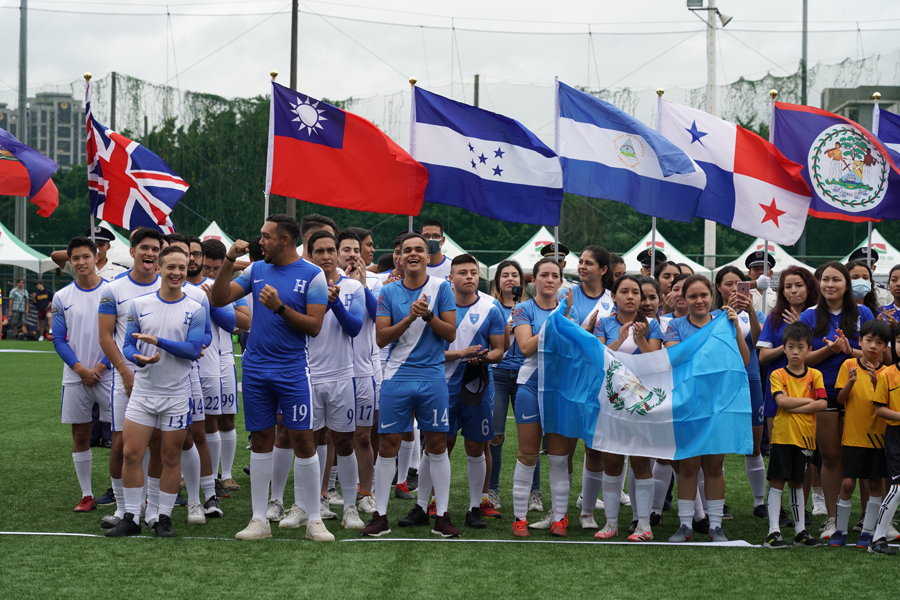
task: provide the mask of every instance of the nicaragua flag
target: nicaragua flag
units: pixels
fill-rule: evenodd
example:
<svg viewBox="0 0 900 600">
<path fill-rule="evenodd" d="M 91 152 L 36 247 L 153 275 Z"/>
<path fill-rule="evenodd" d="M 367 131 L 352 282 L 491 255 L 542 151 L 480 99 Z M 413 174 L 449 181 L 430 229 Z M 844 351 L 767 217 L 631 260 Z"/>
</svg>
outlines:
<svg viewBox="0 0 900 600">
<path fill-rule="evenodd" d="M 745 368 L 736 343 L 734 327 L 723 313 L 689 339 L 671 348 L 645 354 L 632 355 L 609 350 L 594 336 L 556 311 L 547 319 L 539 338 L 539 404 L 544 431 L 584 440 L 592 449 L 615 454 L 677 459 L 713 454 L 751 454 L 753 449 L 750 392 Z"/>
<path fill-rule="evenodd" d="M 489 218 L 513 222 L 558 226 L 563 195 L 561 167 L 556 154 L 520 123 L 513 119 L 451 100 L 414 87 L 412 155 L 428 169 L 429 178 L 425 201 L 460 207 Z"/>
<path fill-rule="evenodd" d="M 754 133 L 702 111 L 660 100 L 659 131 L 695 160 L 707 175 L 707 185 L 700 198 L 696 216 L 717 222 L 750 235 L 785 245 L 793 245 L 803 232 L 810 204 L 811 193 L 801 174 L 802 166 L 792 157 L 786 157 L 775 146 Z"/>
<path fill-rule="evenodd" d="M 900 115 L 880 109 L 879 105 L 876 103 L 873 112 L 873 122 L 878 122 L 877 137 L 889 150 L 900 154 Z"/>
<path fill-rule="evenodd" d="M 0 195 L 21 196 L 28 197 L 30 201 L 40 207 L 38 214 L 45 217 L 50 216 L 59 203 L 58 191 L 51 177 L 59 167 L 55 162 L 38 151 L 24 144 L 4 129 L 0 128 Z"/>
<path fill-rule="evenodd" d="M 593 198 L 612 200 L 628 204 L 639 213 L 684 222 L 691 222 L 695 215 L 700 195 L 706 184 L 706 175 L 689 156 L 660 134 L 612 104 L 559 82 L 557 87 L 559 156 L 563 172 L 563 191 Z"/>
</svg>

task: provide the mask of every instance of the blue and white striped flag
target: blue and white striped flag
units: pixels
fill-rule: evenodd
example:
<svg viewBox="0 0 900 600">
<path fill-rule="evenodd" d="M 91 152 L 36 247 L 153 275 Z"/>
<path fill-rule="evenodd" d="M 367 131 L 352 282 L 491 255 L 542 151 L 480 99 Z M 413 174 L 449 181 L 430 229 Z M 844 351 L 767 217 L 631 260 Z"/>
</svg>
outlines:
<svg viewBox="0 0 900 600">
<path fill-rule="evenodd" d="M 624 354 L 609 350 L 595 337 L 557 311 L 547 319 L 539 338 L 539 403 L 544 431 L 582 439 L 593 449 L 616 454 L 678 459 L 714 454 L 751 454 L 753 449 L 750 392 L 745 368 L 736 343 L 734 327 L 723 313 L 691 338 L 669 349 L 638 355 Z"/>
</svg>

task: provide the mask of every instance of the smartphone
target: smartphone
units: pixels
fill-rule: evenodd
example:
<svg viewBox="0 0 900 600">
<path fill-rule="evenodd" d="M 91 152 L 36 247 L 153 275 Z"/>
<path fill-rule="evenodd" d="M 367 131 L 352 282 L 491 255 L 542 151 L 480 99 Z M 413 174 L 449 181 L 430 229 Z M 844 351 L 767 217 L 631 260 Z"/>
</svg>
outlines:
<svg viewBox="0 0 900 600">
<path fill-rule="evenodd" d="M 750 297 L 751 282 L 739 281 L 737 284 L 736 290 L 737 294 L 742 295 L 746 297 Z"/>
<path fill-rule="evenodd" d="M 523 292 L 523 286 L 513 286 L 511 292 L 512 290 L 513 302 L 520 302 Z"/>
</svg>

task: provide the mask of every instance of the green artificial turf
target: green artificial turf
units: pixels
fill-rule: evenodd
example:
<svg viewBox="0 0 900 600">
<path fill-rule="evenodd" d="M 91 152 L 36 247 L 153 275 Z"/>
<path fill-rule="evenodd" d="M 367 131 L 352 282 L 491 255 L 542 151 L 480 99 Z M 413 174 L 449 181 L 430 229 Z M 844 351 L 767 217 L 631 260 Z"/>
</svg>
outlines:
<svg viewBox="0 0 900 600">
<path fill-rule="evenodd" d="M 460 445 L 452 457 L 451 515 L 467 540 L 505 540 L 501 543 L 468 543 L 464 541 L 390 541 L 399 536 L 435 540 L 428 528 L 402 530 L 394 525 L 412 506 L 412 501 L 391 500 L 388 515 L 394 533 L 382 540 L 353 542 L 360 534 L 340 528 L 340 521 L 325 522 L 339 542 L 319 545 L 302 539 L 305 529 L 286 530 L 273 526 L 273 540 L 239 543 L 232 538 L 250 519 L 249 477 L 240 469 L 250 461 L 240 414 L 234 476 L 244 489 L 221 501 L 225 518 L 208 520 L 207 525 L 187 526 L 185 509 L 177 507 L 173 515 L 177 539 L 0 535 L 0 599 L 41 598 L 317 598 L 547 598 L 609 597 L 614 598 L 758 598 L 778 595 L 817 599 L 861 593 L 865 597 L 887 597 L 900 569 L 900 557 L 875 556 L 854 548 L 794 548 L 779 552 L 758 548 L 681 547 L 593 543 L 593 532 L 579 529 L 575 504 L 580 488 L 582 453 L 577 453 L 569 513 L 571 523 L 568 540 L 590 544 L 511 542 L 511 486 L 515 457 L 515 426 L 509 421 L 501 481 L 502 518 L 479 532 L 465 528 L 464 518 L 468 495 L 465 459 Z M 62 361 L 54 354 L 0 353 L 0 532 L 49 532 L 100 535 L 99 519 L 115 510 L 111 504 L 86 515 L 71 512 L 81 498 L 71 459 L 70 427 L 58 423 Z M 730 538 L 761 544 L 767 532 L 767 520 L 752 517 L 752 502 L 741 456 L 726 458 L 726 499 L 736 519 L 724 523 Z M 96 497 L 108 488 L 108 450 L 94 448 L 93 489 Z M 663 524 L 654 528 L 656 541 L 665 541 L 678 527 L 676 512 L 665 512 Z M 2 341 L 0 349 L 52 350 L 52 343 Z M 549 509 L 548 464 L 542 456 L 544 506 Z M 631 508 L 621 507 L 620 524 L 624 530 L 631 519 Z M 551 542 L 549 531 L 532 532 L 532 540 Z M 293 498 L 292 478 L 286 488 L 287 503 Z M 851 523 L 860 516 L 857 497 Z M 603 525 L 603 511 L 596 511 L 597 522 Z"/>
</svg>

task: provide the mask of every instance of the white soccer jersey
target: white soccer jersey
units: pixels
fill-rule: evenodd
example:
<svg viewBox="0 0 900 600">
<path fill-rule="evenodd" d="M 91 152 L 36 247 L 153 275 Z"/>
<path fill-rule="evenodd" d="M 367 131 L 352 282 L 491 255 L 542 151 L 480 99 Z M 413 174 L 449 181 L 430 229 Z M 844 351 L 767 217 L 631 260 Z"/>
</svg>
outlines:
<svg viewBox="0 0 900 600">
<path fill-rule="evenodd" d="M 354 339 L 346 332 L 335 313 L 335 309 L 329 306 L 324 317 L 322 327 L 318 335 L 309 339 L 309 367 L 312 384 L 327 382 L 354 377 Z M 346 312 L 365 324 L 365 298 L 363 286 L 356 280 L 342 277 L 334 284 L 340 287 L 340 301 Z"/>
<path fill-rule="evenodd" d="M 363 325 L 359 334 L 353 341 L 354 377 L 367 377 L 374 376 L 376 371 L 380 369 L 378 349 L 375 340 L 375 320 L 370 317 L 367 306 L 363 316 Z M 382 287 L 381 280 L 373 274 L 366 274 L 366 286 L 370 293 L 374 296 L 375 304 L 380 296 Z M 366 304 L 366 299 L 364 295 L 362 303 Z"/>
<path fill-rule="evenodd" d="M 217 322 L 217 318 L 212 317 L 213 309 L 208 304 L 208 298 L 205 292 L 200 286 L 205 283 L 212 286 L 213 280 L 206 278 L 198 285 L 187 284 L 184 291 L 188 294 L 188 289 L 192 287 L 200 292 L 207 303 L 207 315 L 211 332 L 211 340 L 199 361 L 199 373 L 202 378 L 221 378 L 221 335 L 222 329 Z M 230 321 L 233 328 L 234 316 L 234 307 L 230 304 L 214 310 L 217 312 L 222 311 L 225 321 Z M 192 295 L 192 299 L 198 299 Z M 227 331 L 230 337 L 231 331 Z"/>
<path fill-rule="evenodd" d="M 193 361 L 199 354 L 206 327 L 206 309 L 186 293 L 180 300 L 173 302 L 164 301 L 155 293 L 135 298 L 131 303 L 127 318 L 128 324 L 125 352 L 151 357 L 159 352 L 160 360 L 156 363 L 137 368 L 132 396 L 175 397 L 190 397 L 192 392 L 189 376 L 193 367 Z M 157 346 L 134 340 L 131 333 L 141 333 L 154 336 L 161 340 Z"/>
<path fill-rule="evenodd" d="M 115 343 L 132 372 L 136 367 L 131 361 L 124 357 L 123 346 L 126 333 L 128 312 L 132 300 L 137 297 L 158 291 L 161 283 L 158 274 L 152 283 L 142 284 L 133 281 L 130 272 L 124 276 L 109 282 L 102 287 L 98 313 L 102 314 L 115 315 L 116 321 Z M 117 370 L 114 375 L 116 388 L 122 388 L 121 376 Z"/>
<path fill-rule="evenodd" d="M 435 265 L 427 265 L 427 274 L 430 276 L 438 277 L 446 281 L 450 281 L 452 259 L 444 255 L 443 261 Z"/>
<path fill-rule="evenodd" d="M 70 368 L 79 362 L 84 368 L 93 369 L 105 358 L 99 343 L 98 309 L 105 281 L 101 280 L 97 286 L 91 289 L 82 289 L 74 281 L 56 293 L 52 301 L 52 320 L 54 336 L 54 345 L 59 355 L 65 361 L 62 385 L 81 384 L 81 378 Z M 111 373 L 108 371 L 103 375 L 111 377 Z"/>
</svg>

